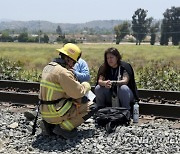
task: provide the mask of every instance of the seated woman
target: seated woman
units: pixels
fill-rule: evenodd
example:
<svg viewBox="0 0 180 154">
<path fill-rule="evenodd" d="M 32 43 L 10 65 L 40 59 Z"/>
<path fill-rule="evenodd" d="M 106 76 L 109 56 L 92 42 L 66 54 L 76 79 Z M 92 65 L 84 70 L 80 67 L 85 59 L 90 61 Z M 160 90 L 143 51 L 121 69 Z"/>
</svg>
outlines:
<svg viewBox="0 0 180 154">
<path fill-rule="evenodd" d="M 133 102 L 138 99 L 138 97 L 136 85 L 134 77 L 134 72 L 130 64 L 125 62 L 121 61 L 122 58 L 119 52 L 116 48 L 109 48 L 105 51 L 104 56 L 104 61 L 103 65 L 99 68 L 97 79 L 97 84 L 95 88 L 96 100 L 96 101 L 98 108 L 101 108 L 111 106 L 119 106 L 124 107 L 130 110 L 132 105 L 131 102 Z M 114 98 L 118 98 L 116 102 L 114 102 Z"/>
</svg>

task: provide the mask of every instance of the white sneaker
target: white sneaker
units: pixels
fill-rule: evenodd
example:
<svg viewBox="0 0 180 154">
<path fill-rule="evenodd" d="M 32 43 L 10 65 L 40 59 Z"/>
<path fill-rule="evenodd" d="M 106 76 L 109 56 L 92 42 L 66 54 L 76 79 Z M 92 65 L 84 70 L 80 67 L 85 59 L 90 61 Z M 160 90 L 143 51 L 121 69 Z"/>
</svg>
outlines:
<svg viewBox="0 0 180 154">
<path fill-rule="evenodd" d="M 86 120 L 85 123 L 93 123 L 94 121 L 94 119 L 92 118 L 90 118 Z"/>
</svg>

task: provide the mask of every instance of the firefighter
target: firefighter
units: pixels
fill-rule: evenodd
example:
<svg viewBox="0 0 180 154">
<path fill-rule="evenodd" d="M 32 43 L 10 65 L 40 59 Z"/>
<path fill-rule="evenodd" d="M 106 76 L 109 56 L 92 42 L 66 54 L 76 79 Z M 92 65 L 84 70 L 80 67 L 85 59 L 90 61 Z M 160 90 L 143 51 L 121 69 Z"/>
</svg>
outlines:
<svg viewBox="0 0 180 154">
<path fill-rule="evenodd" d="M 88 64 L 87 63 L 84 59 L 80 58 L 79 59 L 77 63 L 76 61 L 76 63 L 73 68 L 74 69 L 68 69 L 72 71 L 79 82 L 82 82 L 87 81 L 87 83 L 90 79 L 90 76 Z M 28 121 L 31 121 L 35 119 L 36 117 L 37 112 L 37 108 L 34 108 L 36 109 L 26 111 L 25 110 L 24 115 Z M 56 58 L 53 59 L 53 61 L 57 62 L 59 58 L 58 56 L 58 59 Z"/>
<path fill-rule="evenodd" d="M 90 117 L 91 117 L 96 110 L 95 104 L 89 100 L 85 95 L 91 88 L 89 82 L 84 82 L 80 83 L 75 77 L 72 71 L 73 67 L 80 57 L 81 56 L 81 52 L 80 48 L 76 45 L 71 43 L 66 43 L 61 49 L 57 49 L 59 52 L 60 57 L 55 61 L 51 62 L 43 69 L 42 74 L 42 79 L 40 83 L 40 92 L 39 96 L 40 102 L 40 112 L 43 119 L 41 125 L 42 133 L 46 135 L 56 134 L 61 136 L 65 138 L 71 138 L 77 135 L 77 131 L 76 127 L 80 125 Z"/>
</svg>

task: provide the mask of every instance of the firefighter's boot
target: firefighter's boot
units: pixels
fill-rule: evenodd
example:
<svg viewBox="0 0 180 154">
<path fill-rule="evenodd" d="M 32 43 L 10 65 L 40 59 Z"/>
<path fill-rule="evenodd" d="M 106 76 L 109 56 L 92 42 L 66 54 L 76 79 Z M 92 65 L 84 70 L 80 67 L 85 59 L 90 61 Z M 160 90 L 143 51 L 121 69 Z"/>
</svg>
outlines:
<svg viewBox="0 0 180 154">
<path fill-rule="evenodd" d="M 54 129 L 53 128 L 53 133 L 57 135 L 59 135 L 66 139 L 70 139 L 76 137 L 77 135 L 77 129 L 76 128 L 71 131 L 66 130 L 60 127 L 60 125 L 56 125 Z"/>
<path fill-rule="evenodd" d="M 53 130 L 55 126 L 55 125 L 47 123 L 46 121 L 42 120 L 40 123 L 40 127 L 42 131 L 42 135 L 54 135 Z"/>
</svg>

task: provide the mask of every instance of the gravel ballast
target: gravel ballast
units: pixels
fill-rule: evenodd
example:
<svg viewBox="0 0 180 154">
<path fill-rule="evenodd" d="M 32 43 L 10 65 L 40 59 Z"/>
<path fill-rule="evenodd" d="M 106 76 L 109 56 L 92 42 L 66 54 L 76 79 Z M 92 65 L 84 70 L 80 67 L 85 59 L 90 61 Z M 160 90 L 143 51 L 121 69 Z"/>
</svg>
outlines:
<svg viewBox="0 0 180 154">
<path fill-rule="evenodd" d="M 114 154 L 125 153 L 123 154 L 134 153 L 132 154 L 140 153 L 149 154 L 153 153 L 162 154 L 170 154 L 168 153 L 179 154 L 180 152 L 180 137 L 179 120 L 174 121 L 162 119 L 151 120 L 145 123 L 134 124 L 132 123 L 128 126 L 118 126 L 115 133 L 107 134 L 105 130 L 96 126 L 94 121 L 87 122 L 78 127 L 78 134 L 75 138 L 66 140 L 58 136 L 43 136 L 40 129 L 38 124 L 36 134 L 32 137 L 31 132 L 33 121 L 27 121 L 24 116 L 22 112 L 11 112 L 8 108 L 1 108 L 0 117 L 0 153 L 7 154 L 61 154 L 110 154 L 108 153 Z"/>
</svg>

